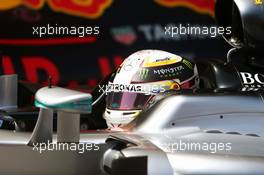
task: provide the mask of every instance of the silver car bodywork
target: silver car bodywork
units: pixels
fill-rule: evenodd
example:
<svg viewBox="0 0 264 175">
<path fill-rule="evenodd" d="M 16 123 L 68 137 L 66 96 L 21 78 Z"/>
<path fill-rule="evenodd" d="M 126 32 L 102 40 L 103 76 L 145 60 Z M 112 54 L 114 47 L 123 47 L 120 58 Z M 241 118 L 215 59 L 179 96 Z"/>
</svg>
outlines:
<svg viewBox="0 0 264 175">
<path fill-rule="evenodd" d="M 97 131 L 89 133 L 81 133 L 80 136 L 79 144 L 86 143 L 97 144 L 100 149 L 87 151 L 80 153 L 76 151 L 47 150 L 40 153 L 36 144 L 44 143 L 52 140 L 53 143 L 57 143 L 58 139 L 57 134 L 51 135 L 52 138 L 48 137 L 51 133 L 49 126 L 50 119 L 44 117 L 51 114 L 50 109 L 44 109 L 44 113 L 40 112 L 39 120 L 33 133 L 25 133 L 5 131 L 0 131 L 0 150 L 1 174 L 96 174 L 118 174 L 119 171 L 123 174 L 149 174 L 153 175 L 160 174 L 174 175 L 181 174 L 264 174 L 264 142 L 263 138 L 264 106 L 263 97 L 260 93 L 244 94 L 230 94 L 226 93 L 212 94 L 208 94 L 191 94 L 171 95 L 159 101 L 150 108 L 144 112 L 135 120 L 122 132 L 106 131 Z M 203 149 L 201 145 L 212 146 L 220 143 L 225 146 L 229 144 L 229 149 Z M 179 148 L 180 143 L 196 145 L 193 149 L 188 148 L 182 149 Z M 60 117 L 76 117 L 76 114 L 72 115 L 70 114 Z M 145 162 L 146 166 L 139 167 L 144 164 L 139 162 Z M 45 110 L 50 112 L 45 114 Z M 74 136 L 70 134 L 70 139 Z M 127 161 L 132 159 L 132 163 Z M 117 166 L 122 163 L 121 167 Z"/>
</svg>

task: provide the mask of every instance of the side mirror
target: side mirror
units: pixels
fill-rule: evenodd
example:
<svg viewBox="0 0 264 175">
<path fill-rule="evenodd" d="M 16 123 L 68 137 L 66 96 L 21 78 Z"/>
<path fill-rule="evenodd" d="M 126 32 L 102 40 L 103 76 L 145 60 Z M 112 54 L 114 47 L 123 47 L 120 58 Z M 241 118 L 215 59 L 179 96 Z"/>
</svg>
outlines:
<svg viewBox="0 0 264 175">
<path fill-rule="evenodd" d="M 37 91 L 35 98 L 35 106 L 40 108 L 38 119 L 30 140 L 28 144 L 32 146 L 35 143 L 47 143 L 48 141 L 52 141 L 53 129 L 53 113 L 57 111 L 57 142 L 79 142 L 80 134 L 80 114 L 86 114 L 91 113 L 92 109 L 92 98 L 91 94 L 73 90 L 57 87 L 44 87 Z"/>
</svg>

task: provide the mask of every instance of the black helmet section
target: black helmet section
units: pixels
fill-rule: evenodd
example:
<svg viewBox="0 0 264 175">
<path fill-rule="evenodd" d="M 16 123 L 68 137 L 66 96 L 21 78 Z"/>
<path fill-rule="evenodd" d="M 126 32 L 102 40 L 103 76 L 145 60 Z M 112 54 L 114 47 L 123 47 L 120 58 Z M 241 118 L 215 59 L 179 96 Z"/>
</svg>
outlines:
<svg viewBox="0 0 264 175">
<path fill-rule="evenodd" d="M 219 26 L 227 27 L 232 26 L 232 32 L 230 35 L 224 34 L 224 37 L 227 41 L 230 44 L 234 47 L 238 48 L 242 47 L 249 50 L 253 50 L 259 52 L 264 52 L 260 49 L 264 49 L 264 1 L 262 0 L 217 0 L 215 8 L 215 16 Z"/>
<path fill-rule="evenodd" d="M 177 79 L 181 82 L 185 81 L 190 78 L 194 76 L 194 66 L 195 64 L 186 59 L 183 58 L 182 61 L 172 64 L 160 66 L 150 67 L 144 67 L 140 68 L 136 74 L 132 79 L 132 83 L 147 83 L 159 81 L 170 80 Z"/>
</svg>

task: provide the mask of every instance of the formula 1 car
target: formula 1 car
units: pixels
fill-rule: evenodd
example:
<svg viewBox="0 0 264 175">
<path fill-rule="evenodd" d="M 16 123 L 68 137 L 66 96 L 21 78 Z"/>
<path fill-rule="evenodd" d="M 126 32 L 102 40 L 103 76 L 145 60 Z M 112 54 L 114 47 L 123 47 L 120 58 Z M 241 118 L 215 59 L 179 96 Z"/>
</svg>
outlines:
<svg viewBox="0 0 264 175">
<path fill-rule="evenodd" d="M 262 33 L 262 27 L 264 23 L 263 6 L 248 0 L 218 0 L 216 6 L 216 17 L 220 26 L 232 26 L 232 34 L 223 37 L 234 47 L 228 54 L 226 62 L 212 60 L 197 64 L 198 69 L 201 80 L 201 89 L 194 93 L 182 91 L 172 91 L 162 95 L 121 132 L 115 131 L 101 130 L 88 133 L 80 133 L 80 116 L 93 117 L 100 116 L 103 112 L 104 107 L 103 95 L 99 93 L 98 88 L 94 90 L 92 94 L 51 86 L 42 88 L 36 92 L 35 105 L 40 108 L 38 119 L 32 134 L 19 132 L 0 131 L 0 158 L 1 166 L 0 173 L 6 174 L 118 174 L 162 174 L 166 175 L 187 174 L 264 174 L 264 142 L 263 138 L 264 130 L 262 125 L 264 118 L 264 75 L 262 59 L 263 55 L 264 39 Z M 85 145 L 86 151 L 82 152 L 76 151 L 63 151 L 55 149 L 54 145 L 68 147 L 81 148 Z M 53 135 L 53 113 L 57 113 L 57 133 Z M 112 76 L 108 76 L 100 85 L 106 84 Z M 48 145 L 52 144 L 52 150 Z"/>
</svg>

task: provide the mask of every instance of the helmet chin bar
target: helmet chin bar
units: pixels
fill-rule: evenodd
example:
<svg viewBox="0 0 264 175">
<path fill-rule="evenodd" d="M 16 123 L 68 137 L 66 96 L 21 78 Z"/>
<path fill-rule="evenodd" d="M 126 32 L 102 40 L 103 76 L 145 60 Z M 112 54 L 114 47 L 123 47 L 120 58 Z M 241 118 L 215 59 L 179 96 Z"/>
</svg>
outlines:
<svg viewBox="0 0 264 175">
<path fill-rule="evenodd" d="M 53 132 L 53 113 L 57 111 L 57 142 L 79 142 L 80 134 L 80 114 L 86 114 L 91 113 L 92 100 L 92 96 L 90 94 L 58 87 L 44 87 L 37 92 L 35 98 L 35 106 L 40 108 L 38 119 L 28 145 L 32 146 L 38 143 L 45 143 L 52 142 Z"/>
</svg>

